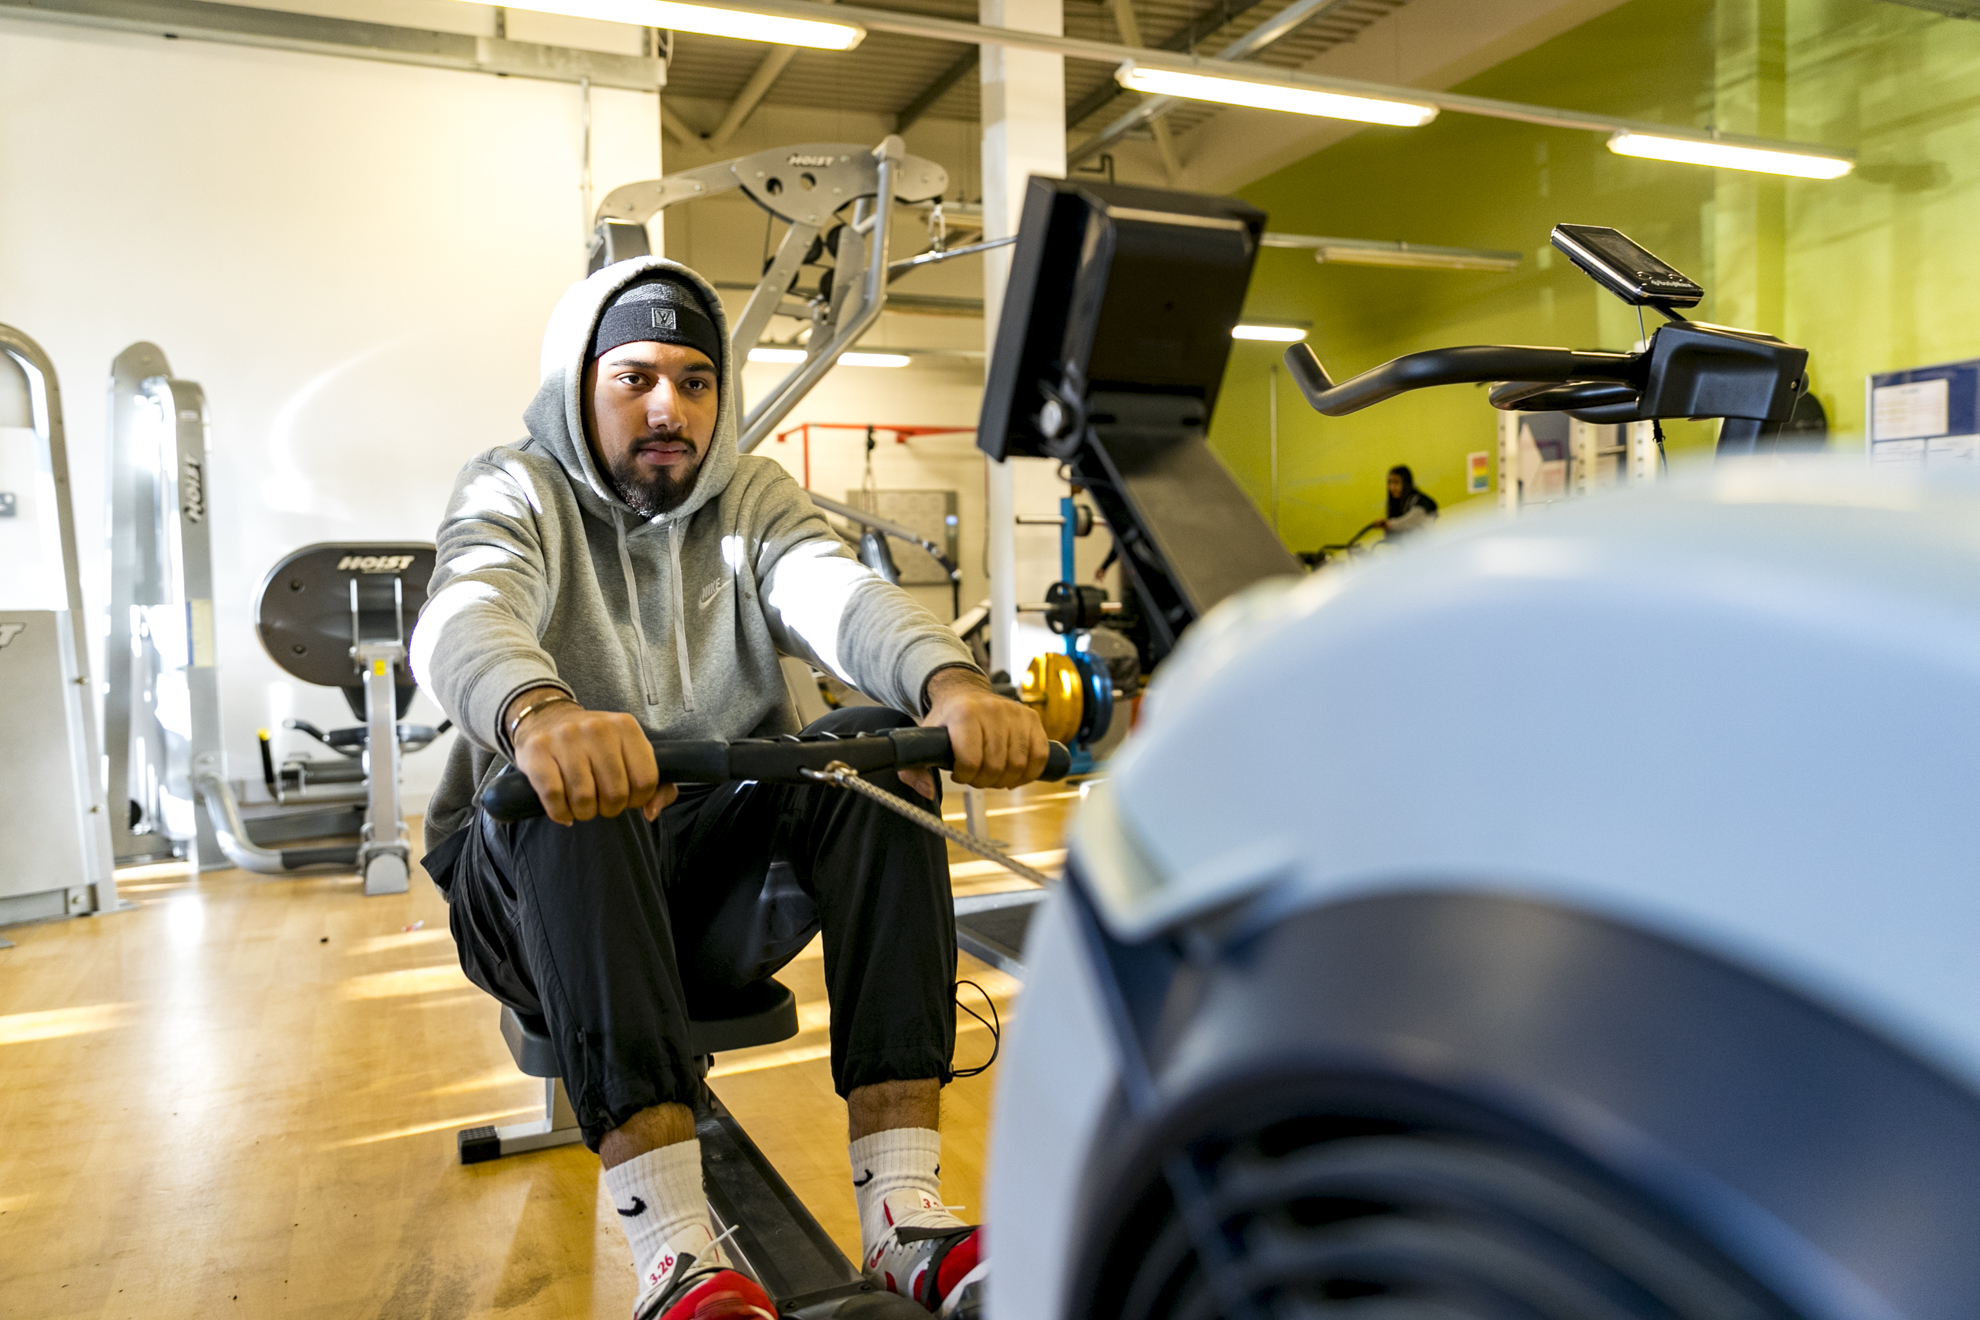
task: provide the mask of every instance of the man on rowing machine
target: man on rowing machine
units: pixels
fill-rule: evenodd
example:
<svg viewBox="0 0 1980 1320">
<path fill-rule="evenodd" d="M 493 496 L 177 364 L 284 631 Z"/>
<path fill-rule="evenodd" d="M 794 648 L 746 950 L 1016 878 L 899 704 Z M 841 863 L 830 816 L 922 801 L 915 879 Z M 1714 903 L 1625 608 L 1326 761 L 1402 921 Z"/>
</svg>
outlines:
<svg viewBox="0 0 1980 1320">
<path fill-rule="evenodd" d="M 722 307 L 708 283 L 678 263 L 652 257 L 607 267 L 569 290 L 551 317 L 525 441 L 484 451 L 462 469 L 439 531 L 436 576 L 412 642 L 413 669 L 461 730 L 427 814 L 427 869 L 447 897 L 464 972 L 517 1011 L 545 1018 L 586 1144 L 598 1153 L 641 1280 L 636 1320 L 776 1315 L 765 1293 L 729 1265 L 711 1227 L 691 1106 L 699 1089 L 687 1032 L 696 1003 L 775 973 L 823 929 L 834 1085 L 846 1102 L 867 1275 L 935 1309 L 954 1305 L 984 1272 L 981 1234 L 945 1209 L 939 1190 L 939 1089 L 953 1074 L 955 943 L 944 844 L 891 812 L 833 787 L 736 784 L 679 788 L 659 782 L 650 737 L 734 739 L 798 729 L 778 657 L 789 654 L 830 671 L 883 704 L 828 716 L 839 733 L 921 723 L 949 729 L 960 783 L 1008 789 L 1040 777 L 1048 745 L 1034 713 L 994 694 L 960 639 L 909 596 L 859 563 L 779 464 L 738 452 L 735 374 Z M 530 778 L 549 818 L 502 825 L 475 808 L 475 794 L 511 761 Z M 934 811 L 938 788 L 928 770 L 881 776 L 883 786 Z"/>
</svg>

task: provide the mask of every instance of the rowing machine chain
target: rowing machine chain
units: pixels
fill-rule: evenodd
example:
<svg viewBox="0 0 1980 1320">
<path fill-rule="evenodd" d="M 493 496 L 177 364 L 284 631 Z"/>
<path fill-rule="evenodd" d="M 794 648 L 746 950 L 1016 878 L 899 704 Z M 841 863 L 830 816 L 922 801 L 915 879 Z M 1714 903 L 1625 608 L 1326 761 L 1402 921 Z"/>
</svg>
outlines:
<svg viewBox="0 0 1980 1320">
<path fill-rule="evenodd" d="M 920 826 L 1041 886 L 1050 886 L 1053 882 L 1050 877 L 1008 855 L 986 840 L 950 826 L 939 817 L 910 803 L 863 779 L 858 772 L 842 761 L 832 761 L 821 770 L 802 769 L 805 777 L 851 791 L 868 798 Z"/>
</svg>

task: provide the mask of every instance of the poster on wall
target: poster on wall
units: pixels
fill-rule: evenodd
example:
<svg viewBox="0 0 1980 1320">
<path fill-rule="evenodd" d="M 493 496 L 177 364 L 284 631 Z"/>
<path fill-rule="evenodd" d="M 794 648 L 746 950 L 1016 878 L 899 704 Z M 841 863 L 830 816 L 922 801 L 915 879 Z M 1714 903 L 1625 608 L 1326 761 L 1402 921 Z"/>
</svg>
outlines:
<svg viewBox="0 0 1980 1320">
<path fill-rule="evenodd" d="M 1871 463 L 1916 466 L 1974 463 L 1980 456 L 1980 358 L 1873 375 L 1868 378 L 1866 407 L 1868 452 Z"/>
</svg>

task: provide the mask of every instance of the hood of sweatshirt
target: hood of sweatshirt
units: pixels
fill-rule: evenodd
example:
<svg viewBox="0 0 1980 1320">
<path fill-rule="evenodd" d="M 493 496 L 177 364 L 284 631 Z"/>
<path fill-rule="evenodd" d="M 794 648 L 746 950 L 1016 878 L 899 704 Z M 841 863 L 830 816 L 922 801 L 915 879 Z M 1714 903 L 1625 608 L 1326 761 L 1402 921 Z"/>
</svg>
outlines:
<svg viewBox="0 0 1980 1320">
<path fill-rule="evenodd" d="M 611 264 L 570 287 L 553 310 L 541 344 L 539 389 L 523 415 L 529 434 L 561 462 L 588 511 L 616 525 L 623 519 L 639 520 L 597 468 L 584 427 L 583 384 L 591 346 L 601 314 L 621 290 L 647 276 L 661 273 L 693 287 L 700 295 L 723 341 L 717 366 L 718 410 L 715 429 L 692 491 L 681 505 L 646 521 L 658 528 L 683 522 L 722 494 L 736 472 L 739 390 L 725 313 L 714 288 L 696 272 L 665 257 L 652 256 Z"/>
</svg>

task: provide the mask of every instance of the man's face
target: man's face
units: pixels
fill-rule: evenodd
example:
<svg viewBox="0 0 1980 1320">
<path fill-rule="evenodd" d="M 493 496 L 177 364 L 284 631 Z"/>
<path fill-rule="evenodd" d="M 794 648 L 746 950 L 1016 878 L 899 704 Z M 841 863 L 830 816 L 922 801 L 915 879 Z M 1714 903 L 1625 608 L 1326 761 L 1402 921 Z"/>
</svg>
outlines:
<svg viewBox="0 0 1980 1320">
<path fill-rule="evenodd" d="M 718 410 L 716 367 L 702 351 L 682 345 L 635 341 L 607 351 L 587 367 L 585 382 L 586 420 L 595 458 L 625 504 L 646 518 L 677 508 L 692 491 L 713 436 Z"/>
</svg>

